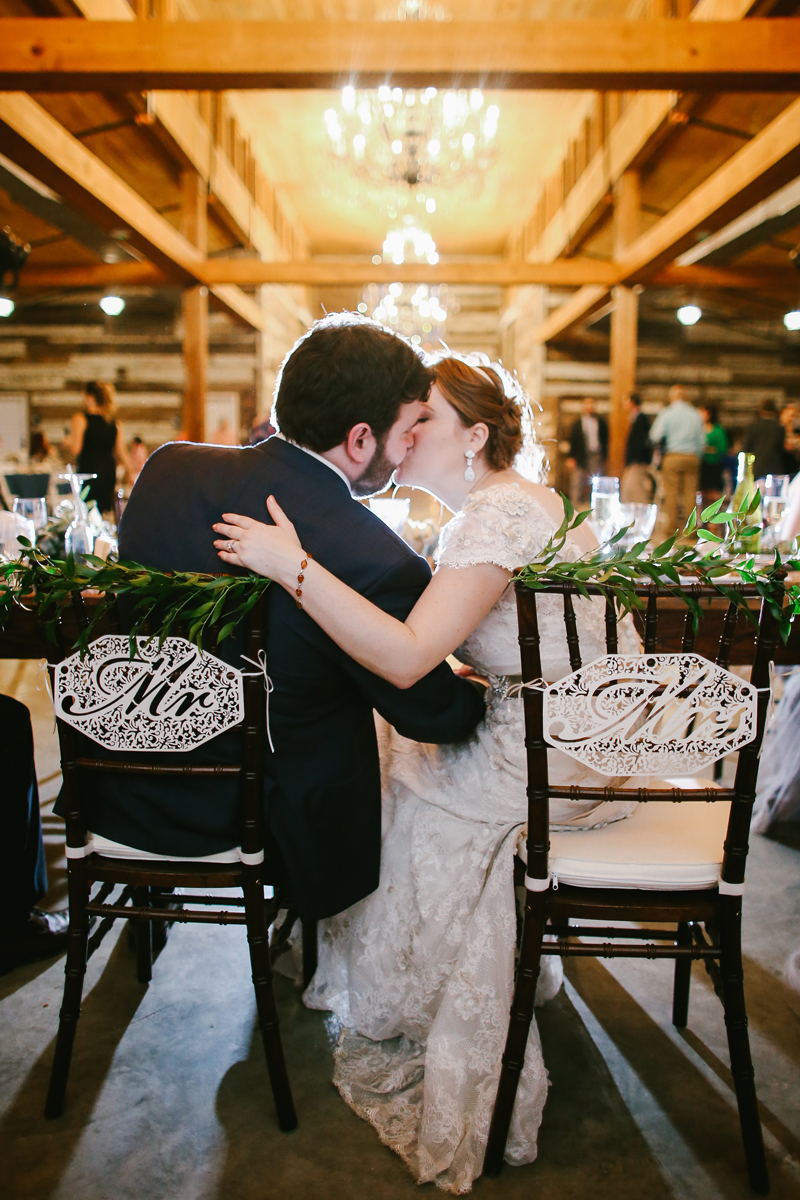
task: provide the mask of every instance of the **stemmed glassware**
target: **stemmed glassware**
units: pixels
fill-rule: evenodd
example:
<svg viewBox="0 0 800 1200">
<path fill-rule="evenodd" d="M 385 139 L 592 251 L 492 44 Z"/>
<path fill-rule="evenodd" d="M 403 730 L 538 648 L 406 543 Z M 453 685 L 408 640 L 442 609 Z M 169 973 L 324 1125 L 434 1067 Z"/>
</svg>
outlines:
<svg viewBox="0 0 800 1200">
<path fill-rule="evenodd" d="M 620 527 L 627 527 L 627 531 L 617 544 L 625 551 L 631 550 L 636 543 L 649 540 L 653 532 L 658 514 L 658 506 L 654 504 L 629 503 L 619 505 L 622 518 Z"/>
<path fill-rule="evenodd" d="M 96 474 L 76 474 L 69 465 L 67 471 L 58 477 L 70 482 L 74 514 L 74 518 L 65 531 L 64 538 L 66 555 L 72 553 L 77 561 L 93 552 L 94 548 L 95 532 L 88 518 L 88 510 L 81 494 L 82 485 L 89 480 L 97 478 Z"/>
<path fill-rule="evenodd" d="M 762 531 L 760 545 L 760 550 L 774 550 L 780 541 L 781 526 L 787 505 L 790 479 L 789 475 L 768 475 L 763 479 L 759 480 L 757 484 L 762 496 Z"/>
<path fill-rule="evenodd" d="M 592 485 L 591 496 L 591 523 L 601 547 L 605 546 L 624 524 L 619 498 L 619 488 L 620 482 L 618 477 L 594 476 L 591 481 Z"/>
<path fill-rule="evenodd" d="M 13 497 L 13 512 L 23 518 L 32 522 L 36 534 L 46 527 L 48 518 L 46 497 L 29 498 Z"/>
</svg>

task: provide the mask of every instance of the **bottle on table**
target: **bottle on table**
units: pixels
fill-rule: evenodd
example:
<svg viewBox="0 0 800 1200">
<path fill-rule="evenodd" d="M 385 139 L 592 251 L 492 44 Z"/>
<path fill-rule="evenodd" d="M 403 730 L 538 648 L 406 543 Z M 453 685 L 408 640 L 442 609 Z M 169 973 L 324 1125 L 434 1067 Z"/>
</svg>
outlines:
<svg viewBox="0 0 800 1200">
<path fill-rule="evenodd" d="M 738 458 L 737 485 L 729 508 L 729 512 L 737 512 L 745 502 L 749 503 L 758 492 L 753 470 L 756 455 L 740 452 Z M 749 536 L 736 538 L 734 544 L 735 549 L 747 553 L 758 553 L 760 548 L 760 530 Z M 760 502 L 755 511 L 749 515 L 746 524 L 760 526 L 762 521 L 762 510 Z"/>
</svg>

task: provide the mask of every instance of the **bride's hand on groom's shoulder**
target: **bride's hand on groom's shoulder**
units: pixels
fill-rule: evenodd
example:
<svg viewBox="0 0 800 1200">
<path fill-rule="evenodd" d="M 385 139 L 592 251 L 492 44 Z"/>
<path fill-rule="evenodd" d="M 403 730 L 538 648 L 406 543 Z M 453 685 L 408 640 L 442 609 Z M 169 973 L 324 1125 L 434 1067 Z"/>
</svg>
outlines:
<svg viewBox="0 0 800 1200">
<path fill-rule="evenodd" d="M 224 513 L 221 521 L 212 526 L 218 538 L 214 543 L 220 557 L 224 562 L 251 570 L 286 586 L 292 585 L 297 575 L 299 557 L 303 552 L 295 527 L 271 495 L 267 501 L 267 509 L 275 524 L 270 525 L 239 514 Z"/>
</svg>

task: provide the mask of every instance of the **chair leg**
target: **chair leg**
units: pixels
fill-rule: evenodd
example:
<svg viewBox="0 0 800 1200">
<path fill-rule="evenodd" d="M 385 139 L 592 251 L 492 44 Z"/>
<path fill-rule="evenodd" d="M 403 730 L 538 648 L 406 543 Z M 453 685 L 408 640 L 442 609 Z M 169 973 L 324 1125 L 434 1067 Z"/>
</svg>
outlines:
<svg viewBox="0 0 800 1200">
<path fill-rule="evenodd" d="M 273 990 L 269 948 L 269 934 L 265 916 L 263 886 L 259 878 L 259 868 L 243 865 L 243 888 L 248 941 L 259 1022 L 271 1085 L 281 1131 L 288 1132 L 297 1127 L 297 1119 L 288 1078 L 280 1035 L 278 1015 Z"/>
<path fill-rule="evenodd" d="M 47 1119 L 54 1119 L 62 1115 L 77 1023 L 80 1015 L 83 984 L 86 968 L 89 927 L 86 909 L 88 887 L 83 862 L 76 866 L 69 865 L 68 887 L 69 897 L 69 923 L 64 990 L 54 1057 L 44 1114 Z"/>
<path fill-rule="evenodd" d="M 720 896 L 720 962 L 725 1022 L 748 1173 L 751 1187 L 757 1194 L 766 1195 L 769 1191 L 769 1181 L 750 1050 L 743 981 L 743 970 L 741 950 L 741 898 L 736 896 Z"/>
<path fill-rule="evenodd" d="M 318 929 L 316 921 L 304 920 L 302 924 L 302 950 L 303 988 L 308 987 L 317 969 L 318 957 Z"/>
<path fill-rule="evenodd" d="M 685 1028 L 688 1021 L 688 1011 L 691 976 L 691 958 L 680 958 L 675 961 L 672 1022 L 676 1028 Z M 681 921 L 678 925 L 676 941 L 678 946 L 692 946 L 692 936 L 689 923 Z"/>
<path fill-rule="evenodd" d="M 523 935 L 510 1014 L 509 1027 L 482 1173 L 492 1178 L 500 1173 L 533 1014 L 535 993 L 539 972 L 546 916 L 545 893 L 527 893 Z"/>
<path fill-rule="evenodd" d="M 152 978 L 153 948 L 153 937 L 152 922 L 143 918 L 133 918 L 132 923 L 135 941 L 137 961 L 137 981 L 146 985 Z M 138 907 L 150 907 L 150 889 L 146 887 L 134 888 L 133 897 L 133 903 Z"/>
</svg>

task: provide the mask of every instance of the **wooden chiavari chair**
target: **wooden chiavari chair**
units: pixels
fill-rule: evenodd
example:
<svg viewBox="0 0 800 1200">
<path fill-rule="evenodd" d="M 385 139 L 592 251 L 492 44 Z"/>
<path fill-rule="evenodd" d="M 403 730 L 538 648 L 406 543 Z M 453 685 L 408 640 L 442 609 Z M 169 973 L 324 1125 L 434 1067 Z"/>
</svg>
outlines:
<svg viewBox="0 0 800 1200">
<path fill-rule="evenodd" d="M 151 977 L 154 923 L 188 922 L 245 925 L 260 1029 L 280 1128 L 286 1132 L 296 1128 L 297 1120 L 284 1058 L 270 965 L 283 949 L 297 914 L 290 909 L 270 944 L 269 931 L 285 903 L 276 884 L 276 864 L 265 842 L 263 827 L 262 756 L 266 727 L 266 694 L 263 677 L 256 673 L 244 674 L 244 719 L 241 725 L 242 744 L 238 762 L 152 764 L 133 754 L 104 758 L 87 754 L 88 742 L 62 719 L 58 720 L 66 814 L 66 850 L 68 865 L 69 926 L 64 992 L 45 1114 L 49 1119 L 62 1115 L 87 961 L 117 918 L 128 919 L 134 928 L 139 981 L 148 983 Z M 240 848 L 230 862 L 163 861 L 150 858 L 118 857 L 92 850 L 81 787 L 88 774 L 114 773 L 178 780 L 185 786 L 187 778 L 236 778 L 240 786 L 239 816 Z M 247 656 L 256 662 L 263 643 L 264 605 L 256 604 L 247 618 Z M 76 594 L 72 603 L 80 630 L 89 625 L 82 597 Z M 240 889 L 241 898 L 208 894 L 208 889 Z M 110 607 L 113 632 L 119 632 L 114 603 Z M 267 885 L 274 887 L 272 899 L 264 899 Z M 90 938 L 90 916 L 99 920 Z"/>
<path fill-rule="evenodd" d="M 753 1191 L 766 1195 L 769 1184 L 747 1027 L 741 943 L 742 904 L 751 815 L 757 781 L 759 754 L 769 704 L 770 666 L 778 640 L 778 624 L 765 602 L 761 606 L 757 633 L 751 644 L 751 683 L 758 691 L 755 737 L 739 750 L 734 787 L 640 789 L 557 787 L 548 782 L 548 744 L 544 738 L 544 694 L 535 682 L 542 677 L 536 592 L 516 582 L 523 686 L 523 696 L 528 770 L 527 854 L 516 865 L 525 882 L 525 911 L 509 1028 L 484 1165 L 484 1174 L 497 1176 L 501 1167 L 528 1036 L 542 954 L 675 960 L 672 1021 L 679 1028 L 687 1025 L 691 963 L 701 959 L 722 1002 L 748 1174 Z M 636 799 L 645 802 L 627 819 L 594 831 L 550 832 L 549 799 L 604 800 Z M 578 590 L 571 584 L 552 584 L 543 590 L 563 595 L 565 627 L 572 671 L 581 668 L 580 642 L 572 599 Z M 659 591 L 654 584 L 636 589 L 646 600 L 643 653 L 658 652 Z M 730 604 L 723 621 L 715 663 L 727 669 L 740 614 L 736 604 Z M 636 851 L 638 881 L 632 883 L 628 855 L 613 852 L 634 835 L 637 822 L 647 830 Z M 698 872 L 698 840 L 708 842 L 716 824 L 716 848 L 706 852 L 705 882 L 698 875 L 687 885 L 685 864 Z M 606 645 L 608 654 L 617 654 L 617 621 L 613 605 L 606 596 Z M 695 636 L 691 614 L 687 611 L 681 650 L 695 653 Z M 711 587 L 687 585 L 700 602 L 720 595 Z M 670 930 L 646 928 L 650 922 L 672 926 Z M 727 822 L 717 804 L 730 804 Z M 600 587 L 589 587 L 591 595 L 604 595 Z M 630 922 L 646 926 L 631 930 Z M 600 927 L 580 922 L 603 922 Z"/>
</svg>

